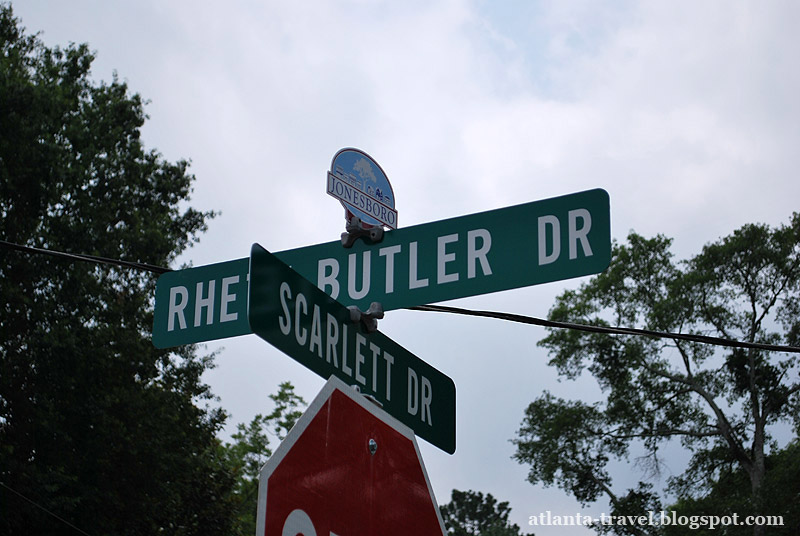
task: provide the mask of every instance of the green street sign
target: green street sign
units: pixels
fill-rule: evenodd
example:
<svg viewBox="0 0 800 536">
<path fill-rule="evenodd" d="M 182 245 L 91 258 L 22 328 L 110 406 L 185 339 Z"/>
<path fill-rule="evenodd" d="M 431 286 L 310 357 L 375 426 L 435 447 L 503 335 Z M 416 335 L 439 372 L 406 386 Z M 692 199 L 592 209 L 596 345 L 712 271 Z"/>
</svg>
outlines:
<svg viewBox="0 0 800 536">
<path fill-rule="evenodd" d="M 384 410 L 415 431 L 418 436 L 449 453 L 455 453 L 455 384 L 450 378 L 417 357 L 378 331 L 368 334 L 360 323 L 353 323 L 350 318 L 350 311 L 258 244 L 251 248 L 248 320 L 254 333 L 325 379 L 335 376 L 377 400 Z"/>
<path fill-rule="evenodd" d="M 365 311 L 373 301 L 380 302 L 386 311 L 589 275 L 603 271 L 610 263 L 611 243 L 609 196 L 603 189 L 582 192 L 385 232 L 382 242 L 373 245 L 360 240 L 347 250 L 339 240 L 275 253 L 278 258 L 342 304 L 355 305 Z M 163 274 L 157 283 L 153 340 L 156 347 L 167 347 L 250 333 L 240 314 L 232 315 L 246 309 L 247 258 Z M 210 292 L 215 298 L 208 302 Z"/>
<path fill-rule="evenodd" d="M 156 347 L 163 348 L 236 336 L 252 333 L 247 320 L 247 300 L 249 269 L 249 258 L 245 258 L 209 265 L 164 273 L 157 279 L 152 340 Z"/>
<path fill-rule="evenodd" d="M 385 311 L 573 278 L 602 272 L 610 263 L 611 243 L 609 197 L 604 190 L 596 189 L 555 198 L 388 231 L 381 242 L 372 245 L 359 240 L 348 250 L 338 241 L 275 253 L 280 259 L 341 303 L 367 309 L 371 302 L 380 302 Z"/>
</svg>

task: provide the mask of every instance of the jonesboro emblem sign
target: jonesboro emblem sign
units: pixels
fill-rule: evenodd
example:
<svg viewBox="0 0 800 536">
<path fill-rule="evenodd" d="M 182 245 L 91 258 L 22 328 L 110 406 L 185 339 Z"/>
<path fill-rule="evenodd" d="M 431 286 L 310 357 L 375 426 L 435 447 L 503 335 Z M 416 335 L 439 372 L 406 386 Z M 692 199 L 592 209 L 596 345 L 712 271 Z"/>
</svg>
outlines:
<svg viewBox="0 0 800 536">
<path fill-rule="evenodd" d="M 369 155 L 357 149 L 348 148 L 341 150 L 334 156 L 328 176 L 327 193 L 341 202 L 345 208 L 348 222 L 353 215 L 369 226 L 384 226 L 397 230 L 397 214 L 394 193 L 386 175 L 382 169 Z"/>
</svg>

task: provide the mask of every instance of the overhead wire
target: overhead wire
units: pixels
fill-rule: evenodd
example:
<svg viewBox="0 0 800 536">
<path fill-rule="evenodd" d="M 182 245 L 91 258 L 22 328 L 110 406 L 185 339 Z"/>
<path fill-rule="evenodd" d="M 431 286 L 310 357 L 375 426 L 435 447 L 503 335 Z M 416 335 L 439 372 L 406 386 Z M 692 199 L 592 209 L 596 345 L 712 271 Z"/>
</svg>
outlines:
<svg viewBox="0 0 800 536">
<path fill-rule="evenodd" d="M 14 250 L 32 253 L 43 254 L 61 258 L 112 265 L 133 269 L 148 271 L 161 274 L 172 271 L 171 269 L 140 262 L 134 262 L 91 255 L 69 253 L 48 249 L 39 248 L 35 247 L 12 243 L 4 240 L 0 240 L 0 245 Z"/>
<path fill-rule="evenodd" d="M 408 308 L 408 310 L 446 313 L 488 318 L 552 328 L 577 330 L 588 332 L 623 335 L 632 335 L 682 340 L 725 347 L 740 348 L 795 353 L 800 353 L 800 347 L 785 345 L 778 345 L 734 340 L 697 334 L 676 333 L 634 328 L 591 325 L 547 320 L 518 314 L 489 311 L 474 310 L 438 305 L 422 305 Z M 0 240 L 0 245 L 15 250 L 31 253 L 45 254 L 61 258 L 114 265 L 132 269 L 144 270 L 160 274 L 171 272 L 171 269 L 145 263 L 126 261 L 90 255 L 68 253 L 22 245 Z"/>
<path fill-rule="evenodd" d="M 667 332 L 633 328 L 602 326 L 546 320 L 517 314 L 488 311 L 472 310 L 446 306 L 432 305 L 423 305 L 407 308 L 411 310 L 447 313 L 489 318 L 553 328 L 568 329 L 607 334 L 630 335 L 636 335 L 657 338 L 668 338 L 728 347 L 757 349 L 773 351 L 800 353 L 800 347 L 759 343 L 733 340 L 697 334 L 690 334 Z"/>
<path fill-rule="evenodd" d="M 75 530 L 86 536 L 92 536 L 92 535 L 71 523 L 28 497 L 12 488 L 0 480 L 0 485 L 18 496 L 28 502 Z"/>
</svg>

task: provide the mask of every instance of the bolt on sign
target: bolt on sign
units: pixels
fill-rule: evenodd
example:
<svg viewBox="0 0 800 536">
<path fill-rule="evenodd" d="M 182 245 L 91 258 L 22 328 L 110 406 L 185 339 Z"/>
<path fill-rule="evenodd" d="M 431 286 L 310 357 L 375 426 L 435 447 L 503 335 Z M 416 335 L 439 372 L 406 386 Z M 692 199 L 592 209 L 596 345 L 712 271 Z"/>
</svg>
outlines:
<svg viewBox="0 0 800 536">
<path fill-rule="evenodd" d="M 248 320 L 254 333 L 325 379 L 335 376 L 372 397 L 392 416 L 413 430 L 417 435 L 449 453 L 455 453 L 455 385 L 451 379 L 378 331 L 368 334 L 361 324 L 350 321 L 350 311 L 293 270 L 257 243 L 251 249 Z"/>
<path fill-rule="evenodd" d="M 386 311 L 589 275 L 603 271 L 609 265 L 611 252 L 610 211 L 608 194 L 601 188 L 465 216 L 388 231 L 380 243 L 369 244 L 360 240 L 347 250 L 337 241 L 279 252 L 274 255 L 344 305 L 355 305 L 365 311 L 373 301 L 380 302 Z M 251 333 L 246 317 L 247 284 L 249 259 L 245 258 L 212 265 L 165 273 L 157 281 L 153 334 L 153 345 L 162 348 Z"/>
</svg>

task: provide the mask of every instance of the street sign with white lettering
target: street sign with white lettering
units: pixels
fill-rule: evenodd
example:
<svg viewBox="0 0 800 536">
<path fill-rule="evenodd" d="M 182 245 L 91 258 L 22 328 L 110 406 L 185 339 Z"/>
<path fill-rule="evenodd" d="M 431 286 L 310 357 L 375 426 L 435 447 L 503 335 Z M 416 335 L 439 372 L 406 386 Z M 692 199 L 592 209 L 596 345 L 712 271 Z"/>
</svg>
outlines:
<svg viewBox="0 0 800 536">
<path fill-rule="evenodd" d="M 252 333 L 247 322 L 247 302 L 249 259 L 245 258 L 209 265 L 164 273 L 157 279 L 152 340 L 156 348 L 166 348 L 180 345 L 219 339 Z"/>
<path fill-rule="evenodd" d="M 350 311 L 259 245 L 254 243 L 251 251 L 248 320 L 254 333 L 325 379 L 335 376 L 377 400 L 385 411 L 415 431 L 418 436 L 451 454 L 455 451 L 455 385 L 451 379 L 378 331 L 368 334 L 361 324 L 350 321 Z"/>
<path fill-rule="evenodd" d="M 341 303 L 367 309 L 371 302 L 380 302 L 385 311 L 522 287 L 598 273 L 609 265 L 611 248 L 609 196 L 604 190 L 596 189 L 555 198 L 388 231 L 380 243 L 374 244 L 358 241 L 349 249 L 344 249 L 338 241 L 275 253 L 279 258 Z"/>
<path fill-rule="evenodd" d="M 589 275 L 603 271 L 609 265 L 611 252 L 610 211 L 608 194 L 601 188 L 495 210 L 388 231 L 381 242 L 373 245 L 359 240 L 350 249 L 343 248 L 340 240 L 276 253 L 278 258 L 344 305 L 355 305 L 365 311 L 376 300 L 387 311 Z M 248 332 L 239 314 L 234 322 L 232 313 L 246 308 L 247 258 L 214 265 L 163 274 L 157 284 L 153 340 L 156 347 L 166 347 L 238 335 Z M 208 302 L 209 291 L 215 298 Z M 207 273 L 202 270 L 214 267 Z"/>
</svg>

